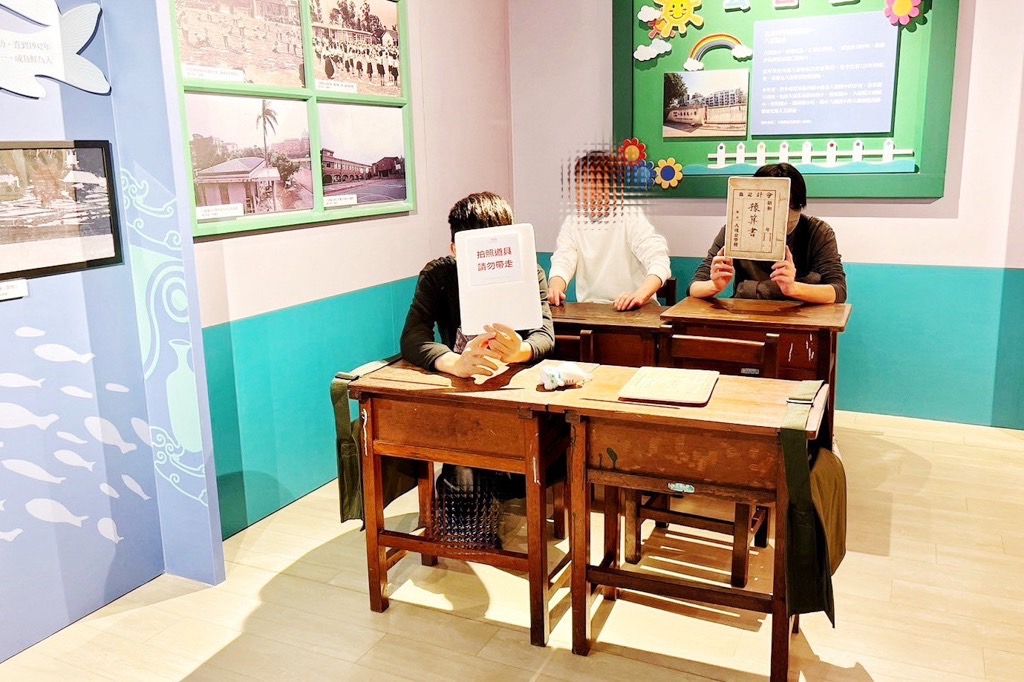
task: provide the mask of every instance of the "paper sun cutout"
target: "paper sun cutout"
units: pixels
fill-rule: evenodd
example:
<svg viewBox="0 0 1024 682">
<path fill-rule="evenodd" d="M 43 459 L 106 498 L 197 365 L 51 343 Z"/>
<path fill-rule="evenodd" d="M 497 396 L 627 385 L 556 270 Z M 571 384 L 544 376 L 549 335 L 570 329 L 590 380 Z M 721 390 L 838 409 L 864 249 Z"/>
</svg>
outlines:
<svg viewBox="0 0 1024 682">
<path fill-rule="evenodd" d="M 618 150 L 621 160 L 628 164 L 634 164 L 646 159 L 646 145 L 636 138 L 626 139 L 626 140 L 620 144 Z"/>
<path fill-rule="evenodd" d="M 695 10 L 701 7 L 703 0 L 655 0 L 656 4 L 662 6 L 661 15 L 650 24 L 652 28 L 649 34 L 650 39 L 659 35 L 663 38 L 672 38 L 678 33 L 682 35 L 686 34 L 688 23 L 699 29 L 704 26 L 703 18 L 695 14 Z"/>
<path fill-rule="evenodd" d="M 675 188 L 683 178 L 682 167 L 672 156 L 671 158 L 659 160 L 655 172 L 655 182 L 660 185 L 663 189 Z"/>
<path fill-rule="evenodd" d="M 913 18 L 919 17 L 921 11 L 919 7 L 921 0 L 886 0 L 886 6 L 884 10 L 885 15 L 893 25 L 899 24 L 905 26 L 909 24 Z"/>
</svg>

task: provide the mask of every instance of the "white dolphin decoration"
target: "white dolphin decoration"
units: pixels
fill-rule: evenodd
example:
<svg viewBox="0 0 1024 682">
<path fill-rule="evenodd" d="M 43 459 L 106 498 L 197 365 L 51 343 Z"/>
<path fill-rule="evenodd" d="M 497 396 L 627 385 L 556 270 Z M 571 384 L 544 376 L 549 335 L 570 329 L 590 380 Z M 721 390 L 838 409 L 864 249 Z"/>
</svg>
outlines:
<svg viewBox="0 0 1024 682">
<path fill-rule="evenodd" d="M 108 94 L 111 86 L 97 66 L 79 54 L 91 40 L 96 31 L 101 10 L 99 5 L 94 3 L 78 6 L 61 15 L 54 0 L 0 0 L 0 6 L 9 8 L 30 20 L 46 25 L 40 29 L 23 31 L 0 31 L 0 42 L 15 45 L 15 49 L 0 52 L 0 88 L 28 97 L 41 98 L 47 93 L 37 77 L 48 77 L 94 94 Z M 18 49 L 19 42 L 26 46 Z"/>
<path fill-rule="evenodd" d="M 88 515 L 76 516 L 62 504 L 54 500 L 46 498 L 36 498 L 26 503 L 25 508 L 28 513 L 39 520 L 55 523 L 62 523 L 82 527 L 82 522 L 88 519 Z"/>
<path fill-rule="evenodd" d="M 44 26 L 51 26 L 59 20 L 60 14 L 55 0 L 0 0 L 0 6 L 3 6 L 28 19 Z"/>
</svg>

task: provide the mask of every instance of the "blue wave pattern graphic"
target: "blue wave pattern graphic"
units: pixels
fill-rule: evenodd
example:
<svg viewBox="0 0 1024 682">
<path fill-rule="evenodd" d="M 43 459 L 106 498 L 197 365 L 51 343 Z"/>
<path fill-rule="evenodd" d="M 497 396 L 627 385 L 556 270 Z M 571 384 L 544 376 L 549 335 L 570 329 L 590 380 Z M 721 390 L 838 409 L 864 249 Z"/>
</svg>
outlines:
<svg viewBox="0 0 1024 682">
<path fill-rule="evenodd" d="M 174 196 L 161 185 L 138 168 L 139 177 L 123 167 L 120 171 L 121 195 L 134 277 L 144 375 L 149 390 L 150 438 L 157 473 L 183 495 L 208 507 L 205 461 L 203 456 L 194 365 L 190 363 L 191 350 L 187 288 L 181 250 L 181 235 L 178 227 Z"/>
</svg>

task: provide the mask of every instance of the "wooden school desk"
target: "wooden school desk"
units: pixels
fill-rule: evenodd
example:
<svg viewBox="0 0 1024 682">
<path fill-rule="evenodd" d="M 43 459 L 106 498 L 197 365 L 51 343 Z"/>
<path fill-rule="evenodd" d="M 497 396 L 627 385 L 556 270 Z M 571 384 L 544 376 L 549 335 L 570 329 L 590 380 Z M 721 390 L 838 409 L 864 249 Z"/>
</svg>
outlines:
<svg viewBox="0 0 1024 682">
<path fill-rule="evenodd" d="M 825 429 L 829 448 L 834 428 L 838 335 L 846 329 L 852 309 L 850 304 L 811 304 L 798 301 L 779 301 L 721 298 L 704 299 L 689 297 L 661 313 L 662 322 L 672 325 L 674 333 L 763 341 L 767 332 L 779 334 L 777 367 L 779 378 L 796 380 L 820 379 L 830 386 Z"/>
<path fill-rule="evenodd" d="M 784 461 L 780 438 L 788 398 L 797 392 L 799 382 L 736 376 L 721 376 L 706 407 L 675 407 L 619 402 L 617 392 L 637 370 L 629 368 L 602 366 L 594 369 L 593 380 L 582 388 L 561 393 L 550 409 L 564 413 L 572 428 L 570 461 L 573 651 L 586 656 L 591 645 L 592 586 L 605 585 L 614 591 L 621 588 L 772 614 L 771 680 L 785 680 L 788 671 L 789 631 L 786 570 L 788 499 Z M 693 492 L 738 502 L 775 505 L 776 515 L 772 590 L 770 594 L 621 569 L 618 488 L 649 491 Z M 602 562 L 590 566 L 590 485 L 605 484 L 605 532 Z M 827 405 L 828 387 L 824 385 L 814 397 L 806 423 L 806 438 L 815 439 Z"/>
<path fill-rule="evenodd" d="M 549 573 L 547 563 L 545 496 L 547 467 L 564 453 L 566 428 L 562 417 L 546 413 L 550 394 L 538 391 L 539 369 L 515 367 L 479 386 L 474 381 L 428 372 L 402 361 L 363 376 L 350 385 L 350 395 L 359 400 L 370 602 L 372 611 L 381 612 L 388 608 L 387 571 L 406 552 L 419 552 L 428 564 L 436 556 L 481 563 L 528 574 L 531 618 L 530 638 L 532 644 L 545 646 L 550 632 L 548 600 L 569 574 L 565 570 L 559 582 L 551 580 L 566 566 L 568 555 Z M 445 463 L 522 474 L 526 476 L 527 553 L 506 550 L 462 548 L 434 540 L 429 533 L 433 511 L 433 462 Z M 421 533 L 404 533 L 385 529 L 380 460 L 385 456 L 424 461 L 420 484 Z"/>
<path fill-rule="evenodd" d="M 585 303 L 567 303 L 551 307 L 556 337 L 555 359 L 637 367 L 655 365 L 659 329 L 662 323 L 660 316 L 667 308 L 651 302 L 636 310 L 621 312 L 614 310 L 611 304 Z"/>
</svg>

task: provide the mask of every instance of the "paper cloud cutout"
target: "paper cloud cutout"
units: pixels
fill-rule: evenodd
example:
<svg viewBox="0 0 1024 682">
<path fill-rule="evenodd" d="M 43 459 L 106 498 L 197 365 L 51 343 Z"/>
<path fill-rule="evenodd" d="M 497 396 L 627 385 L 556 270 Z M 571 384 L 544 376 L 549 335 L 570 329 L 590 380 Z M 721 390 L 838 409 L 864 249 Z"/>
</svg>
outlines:
<svg viewBox="0 0 1024 682">
<path fill-rule="evenodd" d="M 733 48 L 731 52 L 734 59 L 740 61 L 746 60 L 751 58 L 753 54 L 753 50 L 745 45 L 738 45 Z"/>
<path fill-rule="evenodd" d="M 650 22 L 654 21 L 660 17 L 662 13 L 661 11 L 653 7 L 644 5 L 639 11 L 637 15 L 639 20 L 645 22 Z"/>
<path fill-rule="evenodd" d="M 659 38 L 655 38 L 650 45 L 641 45 L 637 47 L 633 54 L 634 58 L 639 61 L 647 61 L 656 58 L 662 54 L 670 52 L 672 48 L 670 43 Z"/>
<path fill-rule="evenodd" d="M 691 58 L 684 63 L 684 69 L 687 71 L 700 71 L 704 69 L 704 65 L 701 61 Z"/>
</svg>

